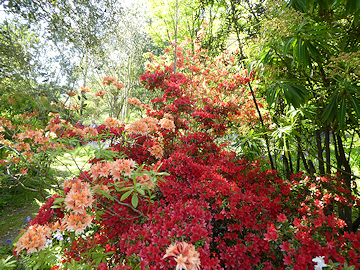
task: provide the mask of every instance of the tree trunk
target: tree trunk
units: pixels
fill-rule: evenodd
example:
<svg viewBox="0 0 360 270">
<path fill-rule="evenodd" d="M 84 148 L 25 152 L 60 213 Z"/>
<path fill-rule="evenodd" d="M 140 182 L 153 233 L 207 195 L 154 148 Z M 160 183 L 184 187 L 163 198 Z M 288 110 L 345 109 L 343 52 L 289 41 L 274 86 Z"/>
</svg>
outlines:
<svg viewBox="0 0 360 270">
<path fill-rule="evenodd" d="M 325 141 L 324 143 L 325 147 L 326 165 L 326 174 L 330 175 L 331 173 L 331 164 L 330 147 L 330 132 L 329 127 L 326 123 L 325 126 Z"/>
<path fill-rule="evenodd" d="M 316 140 L 317 151 L 319 166 L 319 172 L 321 176 L 323 176 L 325 175 L 325 171 L 323 155 L 323 151 L 321 141 L 321 132 L 320 130 L 316 130 L 315 132 L 315 136 Z"/>
<path fill-rule="evenodd" d="M 337 149 L 338 153 L 337 158 L 337 167 L 341 174 L 340 173 L 340 178 L 344 181 L 347 187 L 350 192 L 347 197 L 348 200 L 350 200 L 351 188 L 351 183 L 352 179 L 351 175 L 352 173 L 350 165 L 347 159 L 346 158 L 342 140 L 341 136 L 338 133 L 336 136 L 336 140 L 333 141 L 338 144 L 337 145 Z M 348 206 L 339 205 L 339 217 L 345 221 L 347 225 L 347 226 L 346 230 L 350 232 L 351 231 L 353 230 L 352 215 L 352 207 Z"/>
</svg>

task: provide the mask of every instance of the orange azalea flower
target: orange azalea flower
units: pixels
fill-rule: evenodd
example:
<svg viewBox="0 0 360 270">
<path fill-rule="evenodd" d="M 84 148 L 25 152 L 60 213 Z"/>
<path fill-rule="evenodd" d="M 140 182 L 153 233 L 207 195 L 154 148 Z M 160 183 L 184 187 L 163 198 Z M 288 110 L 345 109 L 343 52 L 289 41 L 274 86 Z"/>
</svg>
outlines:
<svg viewBox="0 0 360 270">
<path fill-rule="evenodd" d="M 138 134 L 143 135 L 147 135 L 149 133 L 149 129 L 147 124 L 142 120 L 137 120 L 130 124 L 126 127 L 125 126 L 125 130 Z"/>
<path fill-rule="evenodd" d="M 22 155 L 28 156 L 26 157 L 31 158 L 34 154 L 34 152 L 26 151 L 22 153 L 24 154 Z"/>
<path fill-rule="evenodd" d="M 65 180 L 63 183 L 63 187 L 66 189 L 70 189 L 75 188 L 80 189 L 83 183 L 82 183 L 80 179 L 76 178 L 72 178 L 74 179 Z"/>
<path fill-rule="evenodd" d="M 95 93 L 95 96 L 98 97 L 103 98 L 106 93 L 106 91 L 99 91 Z"/>
<path fill-rule="evenodd" d="M 130 176 L 133 170 L 133 169 L 129 167 L 125 167 L 124 170 L 124 176 Z"/>
<path fill-rule="evenodd" d="M 66 209 L 73 211 L 75 213 L 83 213 L 87 207 L 91 207 L 93 203 L 94 199 L 90 189 L 86 186 L 82 184 L 80 188 L 79 188 L 75 186 L 70 190 L 66 196 L 64 203 L 66 205 Z"/>
<path fill-rule="evenodd" d="M 15 144 L 14 143 L 13 148 L 19 151 L 23 150 L 22 149 L 22 145 L 20 144 Z"/>
<path fill-rule="evenodd" d="M 67 95 L 71 97 L 75 96 L 77 94 L 75 92 L 71 91 L 67 91 Z"/>
<path fill-rule="evenodd" d="M 109 194 L 110 190 L 109 189 L 106 185 L 95 185 L 93 189 L 96 191 L 101 190 L 106 193 Z"/>
<path fill-rule="evenodd" d="M 151 132 L 156 132 L 158 130 L 158 126 L 159 120 L 155 118 L 151 117 L 146 117 L 141 120 L 144 121 L 147 125 L 150 133 Z"/>
<path fill-rule="evenodd" d="M 86 133 L 83 129 L 77 128 L 76 128 L 72 131 L 75 132 L 77 135 L 84 136 L 86 135 Z"/>
<path fill-rule="evenodd" d="M 164 118 L 165 118 L 169 119 L 173 121 L 174 119 L 173 115 L 168 113 L 166 113 L 164 114 Z"/>
<path fill-rule="evenodd" d="M 29 143 L 24 143 L 22 146 L 24 150 L 30 150 L 31 148 Z"/>
<path fill-rule="evenodd" d="M 118 119 L 114 118 L 107 118 L 104 123 L 106 126 L 110 127 L 114 127 L 119 126 L 121 122 Z"/>
<path fill-rule="evenodd" d="M 46 240 L 51 237 L 51 230 L 48 226 L 44 225 L 40 225 L 36 224 L 37 225 L 30 226 L 27 230 L 19 239 L 16 245 L 16 252 L 21 252 L 19 251 L 25 250 L 29 253 L 30 253 L 45 249 Z"/>
<path fill-rule="evenodd" d="M 173 121 L 167 118 L 164 118 L 159 121 L 161 122 L 159 122 L 162 128 L 168 129 L 174 132 L 175 130 L 175 125 Z"/>
<path fill-rule="evenodd" d="M 155 186 L 154 181 L 153 183 L 150 179 L 152 178 L 148 175 L 144 175 L 136 177 L 136 180 L 140 183 L 144 184 L 152 188 L 153 187 Z"/>
<path fill-rule="evenodd" d="M 128 104 L 137 105 L 135 106 L 140 106 L 142 104 L 140 100 L 135 97 L 133 98 L 129 98 L 127 101 Z"/>
<path fill-rule="evenodd" d="M 136 167 L 136 163 L 132 160 L 124 159 L 120 159 L 112 162 L 104 162 L 95 164 L 91 166 L 90 171 L 91 177 L 95 180 L 99 177 L 107 177 L 112 176 L 114 180 L 120 180 L 122 177 L 122 175 L 126 176 L 130 176 L 132 172 L 134 167 Z"/>
<path fill-rule="evenodd" d="M 102 167 L 103 163 L 97 163 L 93 165 L 92 165 L 90 169 L 90 173 L 93 180 L 96 180 L 99 176 L 99 172 Z"/>
<path fill-rule="evenodd" d="M 163 149 L 162 147 L 158 145 L 155 145 L 149 149 L 151 155 L 158 159 L 162 158 L 163 154 Z"/>
<path fill-rule="evenodd" d="M 177 262 L 176 270 L 184 269 L 188 269 L 187 266 L 187 260 L 188 258 L 183 256 L 181 253 L 176 259 L 175 257 L 175 261 Z"/>
<path fill-rule="evenodd" d="M 61 232 L 65 231 L 66 227 L 66 225 L 62 224 L 60 220 L 57 221 L 53 224 L 52 224 L 51 228 L 52 232 L 55 232 L 59 230 Z"/>
<path fill-rule="evenodd" d="M 28 173 L 28 169 L 22 168 L 20 168 L 20 171 L 22 175 L 26 175 Z"/>
<path fill-rule="evenodd" d="M 69 215 L 65 215 L 64 219 L 63 220 L 67 230 L 70 231 L 74 231 L 76 235 L 77 235 L 84 232 L 86 228 L 91 226 L 92 221 L 92 217 L 86 213 L 70 213 Z"/>
<path fill-rule="evenodd" d="M 99 176 L 101 177 L 105 177 L 105 178 L 109 176 L 110 168 L 109 164 L 107 163 L 102 163 L 103 165 L 100 169 L 98 173 Z"/>
<path fill-rule="evenodd" d="M 116 79 L 114 77 L 108 76 L 106 77 L 104 77 L 102 83 L 104 85 L 110 85 L 115 82 L 116 82 Z"/>
<path fill-rule="evenodd" d="M 21 133 L 17 134 L 17 139 L 21 141 L 22 141 L 27 138 L 29 138 L 28 133 L 26 132 Z"/>
<path fill-rule="evenodd" d="M 98 132 L 96 128 L 94 127 L 89 126 L 89 127 L 84 128 L 84 131 L 87 135 L 87 137 L 96 137 L 98 134 Z"/>
<path fill-rule="evenodd" d="M 131 159 L 123 159 L 121 160 L 124 165 L 124 166 L 131 167 L 136 167 L 136 162 Z"/>
<path fill-rule="evenodd" d="M 80 87 L 81 91 L 88 92 L 90 92 L 90 89 L 88 87 L 82 86 Z"/>
<path fill-rule="evenodd" d="M 125 87 L 125 84 L 121 82 L 116 82 L 118 81 L 114 82 L 113 83 L 113 84 L 116 88 L 117 86 L 118 91 L 119 90 Z"/>
<path fill-rule="evenodd" d="M 166 251 L 166 253 L 163 258 L 170 257 L 174 257 L 174 258 L 177 263 L 176 269 L 183 269 L 183 268 L 191 270 L 196 270 L 200 269 L 200 260 L 199 256 L 200 256 L 199 252 L 196 251 L 194 246 L 185 242 L 177 242 L 174 244 L 170 245 Z"/>
</svg>

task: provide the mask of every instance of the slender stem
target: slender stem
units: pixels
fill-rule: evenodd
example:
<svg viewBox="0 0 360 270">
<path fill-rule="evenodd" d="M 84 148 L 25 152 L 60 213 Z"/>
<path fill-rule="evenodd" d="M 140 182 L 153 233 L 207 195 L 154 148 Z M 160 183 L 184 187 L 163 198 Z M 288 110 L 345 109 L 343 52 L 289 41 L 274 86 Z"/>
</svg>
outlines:
<svg viewBox="0 0 360 270">
<path fill-rule="evenodd" d="M 255 104 L 256 109 L 258 113 L 261 124 L 264 129 L 265 127 L 264 122 L 258 105 L 257 102 L 256 97 L 253 90 L 250 81 L 248 84 L 253 100 Z M 275 168 L 272 157 L 270 150 L 270 146 L 269 139 L 267 133 L 265 133 L 264 138 L 265 136 L 266 145 L 269 158 L 271 166 L 271 167 L 274 171 Z"/>
</svg>

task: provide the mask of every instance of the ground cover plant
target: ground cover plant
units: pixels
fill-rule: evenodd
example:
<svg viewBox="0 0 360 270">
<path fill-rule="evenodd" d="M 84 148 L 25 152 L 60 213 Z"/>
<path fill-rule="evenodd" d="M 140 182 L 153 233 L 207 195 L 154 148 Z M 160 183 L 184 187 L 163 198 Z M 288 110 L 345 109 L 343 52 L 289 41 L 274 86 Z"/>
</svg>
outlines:
<svg viewBox="0 0 360 270">
<path fill-rule="evenodd" d="M 2 138 L 8 152 L 2 160 L 3 166 L 14 167 L 19 178 L 38 169 L 38 160 L 44 155 L 51 157 L 72 150 L 75 144 L 98 141 L 99 147 L 90 163 L 90 170 L 81 170 L 78 176 L 66 179 L 63 183 L 54 178 L 52 184 L 57 187 L 57 193 L 49 198 L 17 240 L 14 254 L 20 262 L 30 268 L 69 269 L 193 269 L 318 269 L 327 266 L 333 269 L 352 269 L 360 266 L 360 235 L 339 218 L 337 209 L 346 207 L 359 208 L 360 202 L 339 174 L 309 177 L 301 172 L 283 180 L 271 167 L 267 159 L 249 160 L 228 150 L 228 143 L 221 143 L 223 138 L 245 125 L 253 129 L 270 127 L 271 121 L 265 113 L 261 124 L 253 98 L 249 93 L 249 89 L 256 79 L 256 73 L 239 69 L 233 52 L 227 52 L 215 59 L 209 59 L 205 50 L 195 44 L 195 51 L 189 50 L 190 39 L 176 49 L 176 72 L 174 72 L 174 44 L 159 57 L 148 55 L 152 60 L 140 80 L 147 89 L 162 94 L 147 104 L 143 104 L 136 97 L 127 101 L 142 110 L 144 118 L 125 124 L 114 118 L 109 118 L 99 127 L 75 126 L 55 114 L 43 129 L 27 126 L 15 127 L 7 118 L 1 121 L 5 131 L 16 131 L 13 140 Z M 110 88 L 117 83 L 115 78 L 106 77 L 102 83 Z M 101 146 L 105 140 L 111 141 L 110 147 Z M 263 107 L 261 98 L 255 103 L 259 108 Z"/>
</svg>

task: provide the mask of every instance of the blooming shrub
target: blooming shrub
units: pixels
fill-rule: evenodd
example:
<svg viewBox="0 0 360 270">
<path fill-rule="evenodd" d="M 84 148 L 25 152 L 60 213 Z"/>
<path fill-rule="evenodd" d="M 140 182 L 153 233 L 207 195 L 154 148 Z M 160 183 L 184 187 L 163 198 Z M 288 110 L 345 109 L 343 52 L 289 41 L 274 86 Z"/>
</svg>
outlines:
<svg viewBox="0 0 360 270">
<path fill-rule="evenodd" d="M 301 174 L 295 175 L 290 179 L 280 179 L 275 171 L 267 169 L 266 160 L 248 161 L 226 150 L 226 144 L 218 144 L 219 138 L 244 124 L 251 126 L 257 125 L 258 120 L 246 92 L 246 84 L 254 79 L 253 75 L 245 72 L 230 72 L 224 59 L 215 59 L 214 63 L 208 62 L 205 52 L 198 48 L 195 53 L 179 48 L 177 67 L 180 71 L 174 74 L 172 62 L 165 57 L 154 60 L 140 79 L 149 90 L 161 90 L 163 96 L 153 99 L 151 105 L 142 104 L 133 99 L 128 102 L 140 107 L 146 112 L 146 117 L 125 125 L 114 119 L 107 119 L 104 125 L 94 128 L 75 128 L 54 118 L 48 129 L 56 134 L 58 138 L 89 140 L 96 138 L 104 139 L 109 138 L 113 140 L 112 146 L 91 160 L 91 168 L 73 180 L 64 182 L 64 191 L 59 197 L 50 199 L 43 207 L 29 229 L 19 239 L 17 251 L 20 256 L 25 256 L 24 240 L 35 226 L 47 226 L 52 229 L 52 236 L 46 235 L 50 241 L 49 248 L 58 253 L 57 267 L 66 269 L 71 265 L 79 265 L 86 269 L 186 269 L 309 269 L 314 267 L 313 258 L 324 256 L 324 264 L 333 261 L 352 264 L 360 268 L 360 237 L 358 233 L 344 233 L 345 222 L 337 217 L 335 209 L 338 204 L 358 205 L 359 201 L 353 195 L 350 202 L 348 191 L 337 176 L 311 179 Z M 117 80 L 107 77 L 103 84 L 112 84 Z M 225 55 L 230 63 L 234 66 L 235 59 L 230 55 Z M 42 242 L 35 251 L 44 252 Z M 244 101 L 249 101 L 246 106 L 242 106 Z"/>
</svg>

